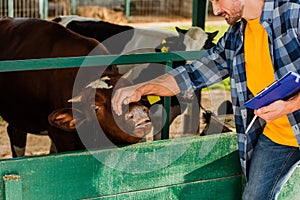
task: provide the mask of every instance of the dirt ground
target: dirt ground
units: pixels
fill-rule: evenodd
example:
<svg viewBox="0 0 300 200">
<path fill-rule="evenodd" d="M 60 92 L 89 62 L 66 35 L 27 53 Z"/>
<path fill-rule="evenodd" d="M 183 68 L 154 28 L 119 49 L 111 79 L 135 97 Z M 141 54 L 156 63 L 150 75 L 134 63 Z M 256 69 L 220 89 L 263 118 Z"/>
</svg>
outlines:
<svg viewBox="0 0 300 200">
<path fill-rule="evenodd" d="M 27 143 L 25 156 L 29 156 L 44 155 L 49 153 L 51 142 L 48 136 L 40 135 L 28 134 L 27 139 Z M 228 91 L 220 90 L 215 90 L 211 91 L 202 91 L 201 100 L 202 105 L 205 109 L 209 109 L 214 112 L 216 112 L 219 105 L 226 99 L 230 99 L 230 94 Z M 6 131 L 7 123 L 5 122 L 0 122 L 0 159 L 4 159 L 12 157 L 10 149 L 10 144 L 8 136 Z M 186 137 L 194 135 L 182 134 L 183 126 L 183 115 L 179 115 L 174 121 L 171 125 L 170 130 L 170 138 L 179 137 Z M 203 121 L 200 117 L 200 132 L 203 128 Z M 233 130 L 232 122 L 228 124 Z"/>
<path fill-rule="evenodd" d="M 44 155 L 49 153 L 51 142 L 48 136 L 44 135 L 40 135 L 28 134 L 27 137 L 27 146 L 25 155 L 28 156 Z M 12 158 L 9 139 L 6 131 L 7 123 L 5 122 L 0 122 L 0 159 L 11 158 Z"/>
</svg>

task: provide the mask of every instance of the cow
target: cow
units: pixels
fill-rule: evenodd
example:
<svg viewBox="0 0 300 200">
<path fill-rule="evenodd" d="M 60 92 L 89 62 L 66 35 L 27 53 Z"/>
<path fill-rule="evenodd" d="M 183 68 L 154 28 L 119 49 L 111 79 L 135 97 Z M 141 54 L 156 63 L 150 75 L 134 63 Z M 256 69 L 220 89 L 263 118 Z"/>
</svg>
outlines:
<svg viewBox="0 0 300 200">
<path fill-rule="evenodd" d="M 99 19 L 89 18 L 73 15 L 68 16 L 60 16 L 53 19 L 52 21 L 56 22 L 69 29 L 84 36 L 96 39 L 104 45 L 108 49 L 111 54 L 124 54 L 141 53 L 161 51 L 160 47 L 164 42 L 163 46 L 168 46 L 170 47 L 169 51 L 190 51 L 204 49 L 208 49 L 214 46 L 213 39 L 218 33 L 218 31 L 210 33 L 205 32 L 199 27 L 192 27 L 188 30 L 185 30 L 175 27 L 176 31 L 160 29 L 134 27 L 125 25 L 120 25 L 107 22 Z M 133 67 L 133 65 L 123 65 L 119 67 L 120 73 L 125 73 Z M 148 65 L 144 66 L 139 65 L 139 69 L 135 69 L 135 77 L 139 77 L 139 72 L 144 68 L 148 67 Z"/>
<path fill-rule="evenodd" d="M 121 77 L 122 75 L 118 73 L 114 73 L 107 76 L 105 76 L 90 83 L 86 87 L 86 89 L 81 91 L 79 95 L 69 100 L 74 105 L 71 107 L 58 109 L 53 111 L 48 118 L 49 123 L 51 126 L 51 130 L 49 134 L 53 139 L 57 149 L 60 152 L 82 149 L 86 148 L 90 149 L 100 147 L 115 145 L 126 145 L 141 142 L 144 137 L 152 130 L 152 124 L 150 120 L 148 108 L 139 103 L 129 104 L 128 108 L 123 111 L 127 111 L 123 116 L 118 116 L 112 112 L 111 105 L 111 99 L 113 91 L 119 87 L 127 86 L 131 84 Z M 106 137 L 103 137 L 102 131 L 106 133 Z M 101 127 L 97 126 L 100 122 Z"/>
<path fill-rule="evenodd" d="M 73 125 L 86 128 L 88 130 L 92 130 L 87 122 L 96 120 L 101 125 L 112 125 L 107 129 L 103 127 L 103 131 L 112 142 L 118 145 L 139 142 L 142 136 L 150 132 L 151 127 L 151 123 L 145 115 L 149 115 L 147 109 L 140 104 L 132 105 L 127 110 L 125 116 L 136 116 L 128 119 L 123 117 L 117 120 L 118 124 L 130 124 L 132 135 L 126 134 L 126 130 L 121 128 L 115 128 L 115 124 L 111 124 L 113 115 L 110 109 L 110 97 L 115 85 L 116 80 L 120 79 L 120 74 L 115 66 L 103 66 L 80 69 L 76 67 L 60 69 L 30 70 L 26 71 L 4 72 L 0 73 L 0 91 L 4 94 L 0 99 L 0 114 L 8 124 L 7 131 L 10 138 L 13 157 L 23 156 L 26 143 L 26 133 L 40 133 L 41 131 L 48 130 L 50 138 L 54 141 L 59 151 L 75 150 L 83 147 L 79 145 L 71 145 L 70 149 L 64 147 L 56 133 L 59 132 L 74 132 L 74 130 L 70 131 L 72 127 L 68 129 L 63 128 L 66 124 Z M 108 51 L 101 43 L 94 39 L 82 36 L 54 22 L 44 20 L 27 18 L 4 18 L 0 20 L 0 61 L 48 58 L 102 55 L 109 55 Z M 68 100 L 77 95 L 81 95 L 81 99 L 80 103 L 71 103 Z M 103 90 L 95 86 L 99 85 L 107 85 L 109 86 L 103 94 Z M 91 147 L 97 147 L 97 144 L 93 143 Z M 100 77 L 101 84 L 96 84 Z M 62 113 L 61 109 L 68 112 Z M 91 137 L 96 133 L 91 132 Z M 77 114 L 76 118 L 71 116 Z M 71 105 L 80 105 L 75 107 Z M 67 124 L 68 119 L 71 119 Z M 91 142 L 99 141 L 100 139 Z"/>
<path fill-rule="evenodd" d="M 168 30 L 149 29 L 143 28 L 135 28 L 131 26 L 121 25 L 111 23 L 97 19 L 83 17 L 71 15 L 72 16 L 60 16 L 53 19 L 52 21 L 56 22 L 73 31 L 87 37 L 93 38 L 104 44 L 111 54 L 126 54 L 138 51 L 139 52 L 154 52 L 154 48 L 161 43 L 162 40 L 168 37 L 178 36 L 176 32 Z"/>
<path fill-rule="evenodd" d="M 151 52 L 182 51 L 192 51 L 204 49 L 209 49 L 215 46 L 213 41 L 218 32 L 207 33 L 199 27 L 191 27 L 190 29 L 186 30 L 175 27 L 176 31 L 144 28 L 140 28 L 115 24 L 95 19 L 87 18 L 74 15 L 70 16 L 59 16 L 52 20 L 73 31 L 85 36 L 93 38 L 104 44 L 111 53 L 118 54 L 138 53 Z M 142 82 L 147 81 L 165 73 L 165 69 L 163 65 L 157 64 L 148 64 L 142 65 L 140 63 L 138 67 L 125 65 L 118 66 L 121 73 L 127 72 L 126 78 L 136 84 Z M 162 127 L 163 120 L 161 118 L 163 112 L 162 101 L 159 101 L 152 111 L 151 114 L 154 127 L 154 133 L 159 133 Z M 185 110 L 187 103 L 181 103 L 180 107 L 177 97 L 171 97 L 171 104 L 170 123 L 180 114 Z M 181 65 L 185 63 L 185 61 L 178 61 L 173 63 L 173 68 Z M 160 134 L 156 134 L 156 139 L 160 138 Z M 150 107 L 147 101 L 143 101 Z"/>
</svg>

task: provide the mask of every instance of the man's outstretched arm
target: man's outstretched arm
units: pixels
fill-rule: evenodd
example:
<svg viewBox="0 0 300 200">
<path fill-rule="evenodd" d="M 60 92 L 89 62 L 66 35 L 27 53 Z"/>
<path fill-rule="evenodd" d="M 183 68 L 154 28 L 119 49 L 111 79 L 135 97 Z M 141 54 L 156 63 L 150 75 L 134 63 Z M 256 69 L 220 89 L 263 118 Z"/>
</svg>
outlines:
<svg viewBox="0 0 300 200">
<path fill-rule="evenodd" d="M 122 113 L 122 104 L 126 105 L 132 102 L 136 102 L 140 100 L 142 95 L 149 95 L 168 96 L 172 96 L 177 94 L 181 91 L 180 90 L 177 83 L 172 75 L 168 74 L 165 74 L 155 79 L 142 83 L 128 87 L 121 88 L 116 91 L 112 98 L 112 107 L 114 111 L 115 111 L 117 115 L 121 115 Z"/>
</svg>

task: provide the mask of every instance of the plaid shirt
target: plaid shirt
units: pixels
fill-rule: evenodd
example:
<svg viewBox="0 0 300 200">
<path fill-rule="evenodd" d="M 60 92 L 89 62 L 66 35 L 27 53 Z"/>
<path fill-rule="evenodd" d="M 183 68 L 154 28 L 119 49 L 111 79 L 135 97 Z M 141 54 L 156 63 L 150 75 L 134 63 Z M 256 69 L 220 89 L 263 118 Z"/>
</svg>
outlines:
<svg viewBox="0 0 300 200">
<path fill-rule="evenodd" d="M 247 176 L 248 168 L 251 157 L 259 135 L 263 132 L 265 121 L 259 118 L 255 122 L 249 132 L 245 134 L 246 127 L 254 116 L 253 110 L 248 110 L 243 106 L 247 100 L 252 97 L 246 86 L 246 80 L 243 39 L 246 22 L 244 19 L 231 26 L 221 39 L 220 39 L 215 47 L 206 52 L 204 56 L 190 64 L 180 67 L 169 72 L 176 80 L 181 90 L 181 95 L 187 98 L 191 97 L 195 90 L 203 88 L 220 81 L 225 78 L 230 77 L 231 92 L 233 108 L 235 117 L 236 129 L 238 136 L 238 144 L 240 160 L 243 172 Z M 265 0 L 263 10 L 259 21 L 268 33 L 270 54 L 274 70 L 274 75 L 277 80 L 290 71 L 300 72 L 300 0 Z M 300 147 L 300 110 L 288 115 L 289 120 Z"/>
</svg>

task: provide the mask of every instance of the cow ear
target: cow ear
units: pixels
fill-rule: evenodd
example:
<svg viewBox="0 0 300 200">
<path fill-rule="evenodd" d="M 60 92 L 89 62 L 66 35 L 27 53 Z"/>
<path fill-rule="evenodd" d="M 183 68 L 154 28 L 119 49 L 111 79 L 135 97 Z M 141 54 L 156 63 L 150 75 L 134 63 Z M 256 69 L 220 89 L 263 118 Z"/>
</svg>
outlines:
<svg viewBox="0 0 300 200">
<path fill-rule="evenodd" d="M 177 32 L 182 34 L 186 34 L 188 30 L 182 29 L 178 27 L 175 27 L 175 28 Z"/>
<path fill-rule="evenodd" d="M 53 111 L 48 117 L 48 121 L 50 125 L 56 127 L 65 131 L 70 132 L 75 131 L 75 120 L 73 116 L 74 112 L 76 112 L 76 117 L 77 119 L 79 115 L 82 115 L 82 113 L 71 108 L 64 108 Z"/>
<path fill-rule="evenodd" d="M 216 32 L 212 32 L 210 33 L 206 32 L 208 35 L 208 39 L 209 39 L 213 40 L 217 35 L 219 31 L 214 31 Z"/>
<path fill-rule="evenodd" d="M 109 65 L 106 70 L 105 72 L 105 76 L 107 73 L 108 75 L 113 74 L 119 74 L 119 70 L 117 66 L 118 65 Z"/>
</svg>

